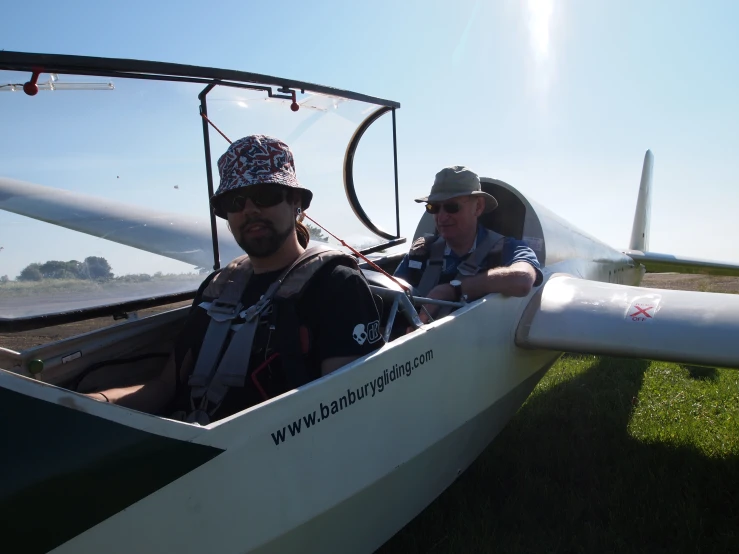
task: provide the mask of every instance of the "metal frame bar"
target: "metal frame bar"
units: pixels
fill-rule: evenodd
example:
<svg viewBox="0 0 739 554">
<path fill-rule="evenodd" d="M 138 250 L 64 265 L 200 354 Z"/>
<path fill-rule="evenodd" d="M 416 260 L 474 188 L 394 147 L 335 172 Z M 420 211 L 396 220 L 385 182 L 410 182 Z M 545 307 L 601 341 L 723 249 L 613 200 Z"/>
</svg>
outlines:
<svg viewBox="0 0 739 554">
<path fill-rule="evenodd" d="M 208 122 L 205 118 L 201 117 L 203 132 L 208 195 L 207 201 L 210 205 L 210 199 L 214 193 L 211 158 L 211 152 L 209 134 L 209 126 Z M 216 270 L 220 268 L 220 258 L 216 217 L 214 210 L 211 207 L 210 212 L 211 233 L 214 259 L 213 269 Z M 200 114 L 207 116 L 207 95 L 216 85 L 211 83 L 202 90 L 198 97 L 200 100 Z"/>
<path fill-rule="evenodd" d="M 400 103 L 340 89 L 299 81 L 260 74 L 231 70 L 190 65 L 119 58 L 109 58 L 6 51 L 0 51 L 0 69 L 19 71 L 65 74 L 77 74 L 124 77 L 138 79 L 155 78 L 161 80 L 175 80 L 204 83 L 223 81 L 232 81 L 236 83 L 222 83 L 231 86 L 238 86 L 238 83 L 258 83 L 286 88 L 293 88 L 386 106 L 392 108 L 400 108 Z"/>
<path fill-rule="evenodd" d="M 353 176 L 353 166 L 356 150 L 363 135 L 372 124 L 383 115 L 392 109 L 388 107 L 381 107 L 368 116 L 359 126 L 352 137 L 347 147 L 344 163 L 344 179 L 345 191 L 351 207 L 358 219 L 370 230 L 374 233 L 388 240 L 399 238 L 399 233 L 395 236 L 388 232 L 381 229 L 374 224 L 362 207 L 357 196 Z M 396 201 L 396 211 L 398 210 L 397 199 Z"/>
<path fill-rule="evenodd" d="M 396 125 L 396 109 L 392 108 L 392 113 L 393 147 L 394 165 L 395 191 L 396 224 L 396 235 L 400 238 L 400 222 L 399 199 L 399 188 L 398 173 L 397 152 Z"/>
</svg>

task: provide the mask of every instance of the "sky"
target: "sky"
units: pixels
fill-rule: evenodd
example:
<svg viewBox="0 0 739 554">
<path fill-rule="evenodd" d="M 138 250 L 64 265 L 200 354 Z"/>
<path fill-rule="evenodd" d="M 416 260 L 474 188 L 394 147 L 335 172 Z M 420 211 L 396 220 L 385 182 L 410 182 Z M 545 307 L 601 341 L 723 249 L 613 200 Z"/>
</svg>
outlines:
<svg viewBox="0 0 739 554">
<path fill-rule="evenodd" d="M 735 214 L 739 201 L 739 61 L 739 4 L 734 2 L 502 0 L 327 2 L 158 2 L 42 2 L 6 4 L 0 24 L 0 50 L 131 58 L 228 68 L 301 80 L 398 101 L 397 124 L 402 234 L 411 238 L 424 208 L 412 199 L 427 194 L 436 172 L 448 165 L 465 165 L 483 176 L 500 178 L 584 231 L 619 249 L 628 246 L 645 150 L 651 149 L 655 156 L 650 251 L 739 263 L 739 219 Z M 48 224 L 21 222 L 21 216 L 0 215 L 0 274 L 16 275 L 25 264 L 37 260 L 29 253 L 37 244 L 42 257 L 54 252 L 79 259 L 110 251 L 115 274 L 153 270 L 150 258 L 100 246 L 103 239 L 77 239 L 72 231 L 48 231 Z M 115 141 L 130 164 L 145 172 L 145 142 L 157 137 L 161 146 L 185 132 L 153 118 L 143 124 L 132 118 L 115 122 Z M 70 132 L 49 164 L 62 178 L 76 137 L 77 121 L 86 101 L 73 99 L 65 120 Z M 34 115 L 41 105 L 10 98 L 0 93 L 0 114 L 5 126 Z M 169 152 L 192 179 L 205 185 L 201 150 Z M 41 179 L 42 164 L 6 157 L 0 174 L 18 178 L 23 170 Z M 168 208 L 191 202 L 204 206 L 204 195 L 181 176 L 182 195 L 165 203 Z M 3 149 L 44 131 L 42 127 L 18 127 L 3 132 Z M 139 181 L 137 187 L 104 192 L 123 201 L 137 193 L 145 206 L 147 183 Z M 360 193 L 360 199 L 379 203 L 392 190 L 386 186 L 378 194 Z M 106 157 L 76 161 L 99 172 Z M 185 263 L 159 263 L 164 271 L 186 271 Z M 393 223 L 393 218 L 373 204 L 379 219 Z M 156 107 L 165 116 L 176 101 Z M 91 183 L 85 192 L 99 192 Z"/>
</svg>

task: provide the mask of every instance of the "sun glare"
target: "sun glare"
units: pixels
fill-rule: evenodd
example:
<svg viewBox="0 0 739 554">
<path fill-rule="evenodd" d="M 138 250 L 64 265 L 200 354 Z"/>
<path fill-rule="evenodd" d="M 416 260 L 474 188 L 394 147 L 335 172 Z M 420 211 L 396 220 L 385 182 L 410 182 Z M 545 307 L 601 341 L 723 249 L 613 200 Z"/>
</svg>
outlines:
<svg viewBox="0 0 739 554">
<path fill-rule="evenodd" d="M 543 59 L 547 58 L 549 52 L 550 22 L 553 10 L 554 0 L 528 0 L 529 18 L 529 27 L 531 35 L 532 46 L 537 59 Z"/>
</svg>

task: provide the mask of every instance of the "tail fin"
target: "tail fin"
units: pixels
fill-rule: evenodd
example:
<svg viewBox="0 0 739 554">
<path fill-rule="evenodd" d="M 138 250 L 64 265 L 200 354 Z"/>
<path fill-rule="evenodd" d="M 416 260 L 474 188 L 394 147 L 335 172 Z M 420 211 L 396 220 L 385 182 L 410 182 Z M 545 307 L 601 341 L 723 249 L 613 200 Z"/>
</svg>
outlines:
<svg viewBox="0 0 739 554">
<path fill-rule="evenodd" d="M 651 189 L 654 157 L 651 150 L 647 150 L 644 159 L 640 186 L 630 242 L 629 249 L 644 252 L 648 251 L 650 217 L 651 209 Z"/>
</svg>

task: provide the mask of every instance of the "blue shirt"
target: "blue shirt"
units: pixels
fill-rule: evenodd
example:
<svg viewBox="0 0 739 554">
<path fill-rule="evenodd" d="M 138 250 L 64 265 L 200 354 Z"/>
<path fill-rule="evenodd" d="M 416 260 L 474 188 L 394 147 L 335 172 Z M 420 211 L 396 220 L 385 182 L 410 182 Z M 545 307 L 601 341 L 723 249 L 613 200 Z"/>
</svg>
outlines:
<svg viewBox="0 0 739 554">
<path fill-rule="evenodd" d="M 509 266 L 515 263 L 524 262 L 531 264 L 535 268 L 536 276 L 534 286 L 539 286 L 543 280 L 543 276 L 538 259 L 533 251 L 525 241 L 505 236 L 501 256 L 501 266 Z M 483 240 L 486 230 L 483 226 L 478 226 L 478 231 L 475 242 L 470 252 L 462 256 L 458 256 L 447 246 L 445 252 L 440 283 L 447 283 L 453 279 L 457 272 L 458 267 L 474 250 L 477 244 Z M 409 257 L 406 253 L 393 275 L 407 280 L 409 276 Z M 421 271 L 425 270 L 428 261 L 424 261 Z M 483 262 L 483 269 L 491 269 L 491 267 L 486 267 Z"/>
</svg>

